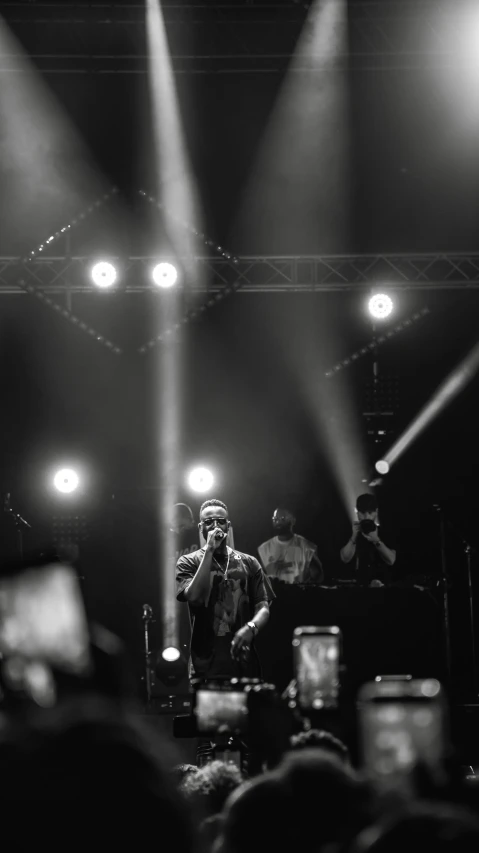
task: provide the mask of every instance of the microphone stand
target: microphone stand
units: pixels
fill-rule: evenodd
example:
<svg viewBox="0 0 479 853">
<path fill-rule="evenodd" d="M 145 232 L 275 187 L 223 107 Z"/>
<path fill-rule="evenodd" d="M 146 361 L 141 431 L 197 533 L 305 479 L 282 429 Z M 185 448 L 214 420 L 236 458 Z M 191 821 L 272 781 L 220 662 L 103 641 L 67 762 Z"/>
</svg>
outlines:
<svg viewBox="0 0 479 853">
<path fill-rule="evenodd" d="M 475 698 L 479 697 L 478 676 L 477 666 L 476 645 L 475 620 L 473 595 L 472 576 L 472 555 L 473 549 L 469 543 L 463 540 L 464 550 L 466 557 L 467 572 L 468 576 L 469 603 L 470 613 L 471 641 L 473 677 L 473 687 Z"/>
<path fill-rule="evenodd" d="M 446 526 L 461 540 L 466 561 L 468 585 L 471 644 L 472 666 L 472 684 L 475 697 L 479 698 L 479 681 L 478 677 L 474 602 L 472 571 L 472 555 L 476 553 L 476 549 L 470 544 L 463 534 L 463 532 L 445 516 L 441 506 L 436 505 L 436 509 L 441 513 L 441 552 L 443 572 L 443 583 L 446 576 L 445 571 L 446 562 L 445 551 L 445 530 Z M 449 609 L 447 604 L 447 622 L 449 622 Z M 447 588 L 445 585 L 445 595 L 447 599 Z M 450 638 L 449 640 L 449 655 L 450 653 Z"/>
<path fill-rule="evenodd" d="M 23 545 L 23 534 L 26 528 L 28 531 L 32 527 L 20 514 L 15 512 L 10 505 L 10 496 L 8 493 L 4 509 L 5 512 L 12 521 L 16 528 L 18 548 L 20 559 L 23 559 L 24 552 Z"/>
<path fill-rule="evenodd" d="M 450 617 L 449 596 L 447 570 L 445 520 L 443 509 L 439 504 L 433 506 L 439 513 L 439 529 L 440 545 L 441 567 L 441 577 L 443 596 L 444 637 L 446 668 L 446 672 L 450 689 L 452 685 L 452 659 L 451 646 Z"/>
<path fill-rule="evenodd" d="M 142 617 L 144 625 L 144 641 L 145 679 L 146 701 L 147 708 L 150 705 L 152 696 L 152 679 L 150 663 L 151 663 L 151 653 L 149 641 L 149 625 L 152 620 L 153 622 L 153 612 L 151 606 L 146 603 L 143 607 L 143 615 Z"/>
</svg>

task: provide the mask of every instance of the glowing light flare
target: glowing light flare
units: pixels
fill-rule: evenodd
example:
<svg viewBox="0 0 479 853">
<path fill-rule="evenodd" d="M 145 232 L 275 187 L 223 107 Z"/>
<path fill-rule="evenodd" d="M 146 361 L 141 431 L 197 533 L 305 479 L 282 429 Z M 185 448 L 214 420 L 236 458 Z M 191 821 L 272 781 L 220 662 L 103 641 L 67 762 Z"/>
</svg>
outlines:
<svg viewBox="0 0 479 853">
<path fill-rule="evenodd" d="M 479 46 L 479 13 L 477 9 L 477 4 L 467 4 L 455 22 L 455 39 L 461 60 L 467 70 L 475 72 L 479 71 L 478 44 Z"/>
<path fill-rule="evenodd" d="M 441 691 L 441 685 L 439 681 L 435 679 L 427 679 L 422 683 L 421 688 L 421 693 L 429 698 L 437 697 Z"/>
<path fill-rule="evenodd" d="M 167 647 L 162 652 L 162 657 L 165 661 L 170 662 L 174 662 L 179 660 L 181 654 L 178 648 L 172 647 Z"/>
<path fill-rule="evenodd" d="M 192 491 L 203 493 L 203 492 L 208 492 L 213 487 L 214 481 L 213 473 L 208 469 L 204 467 L 199 467 L 191 470 L 188 476 L 188 485 Z"/>
<path fill-rule="evenodd" d="M 117 280 L 118 276 L 116 268 L 110 262 L 98 262 L 92 267 L 91 276 L 93 283 L 100 288 L 108 288 L 113 286 Z"/>
<path fill-rule="evenodd" d="M 378 460 L 375 465 L 375 468 L 378 473 L 382 475 L 385 475 L 389 473 L 390 467 L 389 463 L 385 460 Z"/>
<path fill-rule="evenodd" d="M 175 285 L 178 279 L 178 272 L 175 266 L 167 262 L 161 262 L 155 266 L 152 272 L 152 279 L 157 286 L 164 288 L 169 288 Z"/>
<path fill-rule="evenodd" d="M 74 492 L 78 488 L 80 481 L 79 476 L 75 470 L 66 468 L 57 471 L 54 476 L 53 481 L 53 485 L 58 492 L 66 494 Z"/>
<path fill-rule="evenodd" d="M 389 295 L 381 293 L 376 293 L 369 299 L 368 306 L 369 312 L 374 319 L 383 320 L 390 316 L 394 307 L 393 301 Z"/>
</svg>

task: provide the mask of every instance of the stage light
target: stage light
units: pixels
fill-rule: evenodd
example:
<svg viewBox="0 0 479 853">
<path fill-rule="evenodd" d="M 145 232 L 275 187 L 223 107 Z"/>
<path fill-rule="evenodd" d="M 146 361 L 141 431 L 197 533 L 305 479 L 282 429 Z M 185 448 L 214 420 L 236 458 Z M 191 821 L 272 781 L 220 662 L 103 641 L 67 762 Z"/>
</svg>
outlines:
<svg viewBox="0 0 479 853">
<path fill-rule="evenodd" d="M 370 299 L 368 303 L 368 309 L 372 317 L 379 320 L 386 319 L 392 313 L 394 305 L 392 299 L 387 294 L 375 293 Z"/>
<path fill-rule="evenodd" d="M 214 478 L 212 472 L 205 468 L 194 468 L 188 476 L 188 485 L 193 491 L 200 492 L 206 492 L 210 490 L 214 483 Z"/>
<path fill-rule="evenodd" d="M 117 270 L 110 262 L 98 262 L 93 267 L 91 271 L 91 276 L 94 284 L 100 288 L 108 288 L 114 285 L 117 279 Z"/>
<path fill-rule="evenodd" d="M 441 685 L 439 681 L 435 679 L 426 679 L 422 684 L 420 690 L 422 694 L 428 698 L 433 698 L 441 693 Z"/>
<path fill-rule="evenodd" d="M 178 273 L 176 267 L 169 263 L 162 262 L 155 266 L 152 272 L 152 277 L 155 284 L 163 288 L 168 288 L 174 286 L 178 278 Z"/>
<path fill-rule="evenodd" d="M 389 463 L 385 460 L 380 460 L 376 462 L 375 467 L 376 470 L 379 474 L 384 475 L 388 474 L 390 469 Z"/>
<path fill-rule="evenodd" d="M 173 662 L 179 659 L 181 655 L 180 650 L 174 647 L 170 647 L 164 649 L 162 653 L 162 658 L 166 661 Z"/>
<path fill-rule="evenodd" d="M 155 668 L 155 672 L 158 679 L 167 686 L 177 686 L 187 674 L 187 662 L 185 658 L 178 649 L 171 647 L 163 650 L 157 657 Z M 175 652 L 175 657 L 170 656 Z"/>
<path fill-rule="evenodd" d="M 77 489 L 79 484 L 79 476 L 74 470 L 65 468 L 58 471 L 53 478 L 54 487 L 61 493 L 71 493 Z"/>
</svg>

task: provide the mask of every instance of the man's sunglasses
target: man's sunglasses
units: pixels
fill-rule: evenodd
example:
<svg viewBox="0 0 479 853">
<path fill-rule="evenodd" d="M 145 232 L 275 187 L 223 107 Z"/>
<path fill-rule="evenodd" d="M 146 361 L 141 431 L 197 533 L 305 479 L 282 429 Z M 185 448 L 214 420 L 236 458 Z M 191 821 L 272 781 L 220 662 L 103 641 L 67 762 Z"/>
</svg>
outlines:
<svg viewBox="0 0 479 853">
<path fill-rule="evenodd" d="M 214 525 L 216 523 L 220 524 L 222 526 L 227 526 L 229 522 L 228 519 L 227 519 L 223 517 L 219 518 L 214 518 L 210 517 L 207 519 L 203 519 L 202 523 L 208 526 Z"/>
</svg>

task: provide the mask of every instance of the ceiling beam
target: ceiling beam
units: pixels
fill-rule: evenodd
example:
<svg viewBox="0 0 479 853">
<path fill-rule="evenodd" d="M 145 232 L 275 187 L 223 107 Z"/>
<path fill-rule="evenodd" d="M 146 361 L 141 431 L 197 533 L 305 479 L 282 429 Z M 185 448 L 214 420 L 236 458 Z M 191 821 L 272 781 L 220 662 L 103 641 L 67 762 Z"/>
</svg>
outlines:
<svg viewBox="0 0 479 853">
<path fill-rule="evenodd" d="M 382 286 L 389 291 L 413 290 L 462 290 L 479 289 L 479 253 L 437 252 L 428 253 L 316 255 L 280 256 L 254 255 L 228 260 L 222 257 L 202 257 L 197 260 L 204 269 L 203 284 L 189 283 L 187 290 L 192 293 L 222 293 L 232 288 L 251 293 L 265 293 L 353 291 L 365 291 Z M 41 256 L 27 262 L 18 257 L 0 256 L 0 295 L 25 293 L 25 287 L 19 284 L 19 280 L 46 293 L 67 294 L 93 292 L 97 290 L 89 278 L 90 256 Z M 151 256 L 131 256 L 117 259 L 120 271 L 120 289 L 131 293 L 153 291 L 157 288 L 149 280 L 149 272 L 159 258 Z M 181 270 L 182 264 L 181 257 L 177 262 Z"/>
</svg>

